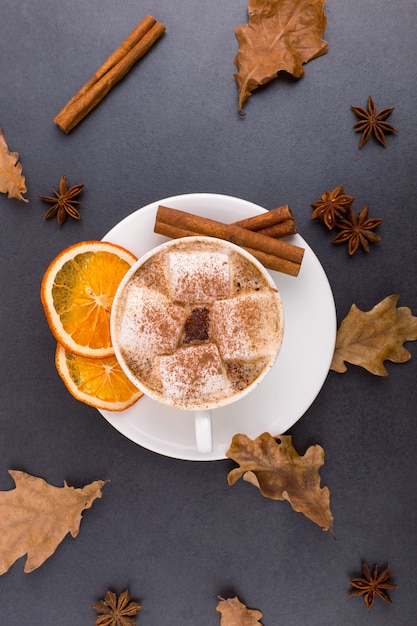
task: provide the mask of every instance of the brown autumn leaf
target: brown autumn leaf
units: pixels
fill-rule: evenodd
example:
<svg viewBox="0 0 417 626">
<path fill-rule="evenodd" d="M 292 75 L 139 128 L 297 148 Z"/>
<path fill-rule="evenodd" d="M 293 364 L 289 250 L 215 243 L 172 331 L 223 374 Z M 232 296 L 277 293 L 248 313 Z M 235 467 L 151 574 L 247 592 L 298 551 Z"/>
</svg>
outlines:
<svg viewBox="0 0 417 626">
<path fill-rule="evenodd" d="M 310 446 L 303 456 L 299 456 L 292 444 L 292 436 L 284 435 L 275 438 L 268 433 L 264 433 L 253 440 L 242 434 L 238 434 L 233 437 L 232 443 L 226 455 L 241 466 L 230 471 L 228 475 L 228 484 L 233 485 L 241 477 L 260 489 L 263 496 L 276 500 L 287 500 L 295 511 L 300 512 L 320 526 L 326 531 L 333 528 L 333 516 L 330 510 L 330 490 L 326 487 L 320 488 L 320 480 L 319 469 L 324 463 L 324 449 L 318 445 Z"/>
<path fill-rule="evenodd" d="M 410 309 L 406 307 L 397 308 L 398 294 L 394 294 L 387 297 L 367 312 L 361 311 L 354 303 L 348 314 L 341 323 L 337 332 L 335 349 L 330 369 L 343 374 L 347 369 L 345 362 L 363 367 L 371 373 L 380 376 L 387 376 L 388 374 L 383 361 L 388 360 L 398 363 L 403 363 L 411 359 L 411 355 L 408 350 L 404 348 L 403 342 L 417 340 L 417 317 L 413 316 Z"/>
<path fill-rule="evenodd" d="M 257 610 L 248 609 L 237 597 L 226 599 L 220 598 L 216 608 L 217 611 L 221 613 L 221 617 L 220 626 L 261 626 L 261 622 L 259 621 L 262 617 L 262 613 Z"/>
<path fill-rule="evenodd" d="M 234 62 L 239 71 L 234 76 L 238 84 L 239 98 L 238 111 L 241 112 L 245 103 L 255 89 L 275 79 L 279 71 L 285 71 L 299 79 L 305 72 L 303 65 L 312 59 L 324 54 L 328 51 L 328 44 L 322 38 L 326 25 L 326 17 L 323 8 L 327 0 L 249 0 L 248 8 L 249 22 L 238 26 L 235 32 L 240 47 Z"/>
<path fill-rule="evenodd" d="M 42 479 L 21 471 L 8 470 L 16 485 L 14 489 L 0 493 L 0 575 L 6 573 L 15 561 L 26 554 L 27 558 L 24 569 L 27 574 L 42 565 L 54 552 L 65 536 L 69 533 L 75 538 L 78 534 L 83 510 L 91 507 L 94 500 L 102 496 L 101 489 L 106 481 L 96 481 L 80 489 L 69 487 L 64 480 L 64 486 L 60 488 L 50 485 Z"/>
<path fill-rule="evenodd" d="M 10 152 L 3 133 L 2 129 L 0 129 L 0 193 L 8 193 L 8 198 L 15 198 L 25 202 L 29 201 L 21 195 L 26 192 L 25 178 L 22 174 L 22 166 L 19 160 L 19 156 L 17 152 Z"/>
</svg>

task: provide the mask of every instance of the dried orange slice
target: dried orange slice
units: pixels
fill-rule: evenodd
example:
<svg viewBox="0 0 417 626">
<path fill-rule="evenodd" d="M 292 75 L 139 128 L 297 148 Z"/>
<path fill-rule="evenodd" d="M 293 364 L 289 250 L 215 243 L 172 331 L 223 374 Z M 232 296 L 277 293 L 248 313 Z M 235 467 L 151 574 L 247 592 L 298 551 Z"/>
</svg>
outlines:
<svg viewBox="0 0 417 626">
<path fill-rule="evenodd" d="M 121 280 L 130 267 L 137 259 L 132 253 L 113 243 L 100 241 L 86 241 L 72 245 L 61 252 L 50 264 L 44 275 L 41 286 L 41 298 L 50 328 L 55 338 L 69 351 L 79 355 L 91 357 L 105 357 L 114 354 L 110 334 L 110 314 L 114 295 Z"/>
<path fill-rule="evenodd" d="M 58 342 L 55 359 L 56 367 L 69 392 L 78 400 L 98 409 L 105 409 L 111 411 L 121 411 L 132 405 L 144 395 L 133 385 L 123 372 L 115 356 L 103 358 L 93 358 L 80 356 L 68 351 Z"/>
</svg>

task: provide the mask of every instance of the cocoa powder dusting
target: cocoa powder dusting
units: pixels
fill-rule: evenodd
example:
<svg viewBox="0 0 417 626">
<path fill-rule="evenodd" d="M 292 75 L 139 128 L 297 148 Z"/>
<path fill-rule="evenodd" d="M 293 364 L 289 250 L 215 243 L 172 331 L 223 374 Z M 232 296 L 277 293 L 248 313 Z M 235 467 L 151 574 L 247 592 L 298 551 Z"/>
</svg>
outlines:
<svg viewBox="0 0 417 626">
<path fill-rule="evenodd" d="M 225 364 L 228 377 L 229 378 L 234 389 L 240 391 L 244 389 L 255 381 L 268 364 L 267 359 L 258 359 L 251 361 L 239 360 L 226 362 Z"/>
</svg>

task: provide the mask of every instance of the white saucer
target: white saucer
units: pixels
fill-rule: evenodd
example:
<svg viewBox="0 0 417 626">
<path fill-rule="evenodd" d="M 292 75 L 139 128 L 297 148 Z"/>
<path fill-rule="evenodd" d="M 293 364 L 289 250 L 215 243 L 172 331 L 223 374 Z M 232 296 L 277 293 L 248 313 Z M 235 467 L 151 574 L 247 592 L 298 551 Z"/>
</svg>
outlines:
<svg viewBox="0 0 417 626">
<path fill-rule="evenodd" d="M 328 374 L 334 350 L 337 325 L 334 300 L 328 280 L 318 258 L 300 235 L 294 235 L 286 240 L 306 249 L 300 272 L 297 278 L 270 271 L 278 288 L 283 304 L 285 324 L 284 340 L 277 361 L 263 382 L 245 398 L 213 412 L 213 451 L 208 454 L 199 453 L 195 445 L 193 412 L 172 409 L 145 397 L 123 412 L 100 411 L 107 421 L 122 434 L 136 443 L 157 453 L 178 459 L 202 461 L 223 459 L 235 434 L 242 433 L 253 439 L 265 431 L 273 435 L 283 434 L 305 413 L 317 396 Z M 229 196 L 204 193 L 174 196 L 157 201 L 136 211 L 117 224 L 103 239 L 125 247 L 138 257 L 168 239 L 153 232 L 156 211 L 159 204 L 229 223 L 264 212 L 263 208 L 247 201 Z"/>
</svg>

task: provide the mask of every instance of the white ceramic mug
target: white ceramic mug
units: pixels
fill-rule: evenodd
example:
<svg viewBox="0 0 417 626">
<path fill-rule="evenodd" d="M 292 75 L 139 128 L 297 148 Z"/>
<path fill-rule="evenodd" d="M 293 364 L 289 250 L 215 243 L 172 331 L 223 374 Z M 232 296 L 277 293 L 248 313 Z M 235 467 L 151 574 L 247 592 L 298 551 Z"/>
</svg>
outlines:
<svg viewBox="0 0 417 626">
<path fill-rule="evenodd" d="M 194 412 L 196 447 L 201 454 L 211 453 L 213 447 L 211 411 L 241 399 L 257 387 L 273 366 L 281 346 L 283 333 L 283 314 L 282 305 L 276 286 L 269 273 L 252 255 L 240 247 L 226 241 L 203 236 L 197 236 L 167 241 L 143 255 L 130 269 L 120 283 L 113 302 L 111 317 L 111 337 L 117 359 L 126 375 L 144 394 L 163 404 Z M 198 307 L 207 305 L 200 299 L 206 297 L 211 301 L 207 306 L 227 308 L 229 303 L 236 303 L 237 310 L 232 307 L 230 311 L 243 311 L 241 319 L 235 319 L 237 331 L 230 334 L 230 343 L 236 342 L 241 329 L 248 333 L 255 325 L 265 353 L 262 357 L 262 369 L 249 384 L 240 383 L 244 388 L 234 387 L 227 381 L 214 395 L 203 398 L 199 396 L 193 400 L 166 395 L 161 389 L 154 388 L 139 370 L 146 367 L 153 368 L 152 359 L 159 364 L 168 357 L 153 352 L 154 346 L 150 347 L 151 357 L 146 348 L 149 336 L 144 334 L 149 331 L 149 307 L 146 298 L 167 283 L 166 273 L 171 272 L 178 284 L 183 280 L 182 272 L 172 269 L 168 270 L 166 258 L 176 257 L 188 259 L 195 253 L 206 262 L 205 251 L 214 249 L 214 257 L 236 259 L 239 267 L 247 265 L 248 271 L 254 271 L 243 288 L 243 293 L 235 293 L 236 289 L 240 289 L 240 284 L 229 266 L 230 278 L 226 277 L 223 282 L 230 280 L 230 298 L 222 292 L 216 301 L 216 286 L 212 294 L 203 295 L 211 290 L 210 272 L 213 271 L 213 282 L 218 282 L 224 264 L 209 270 L 207 265 L 202 266 L 204 288 L 196 286 Z M 177 302 L 188 298 L 188 291 L 175 292 L 170 301 L 166 298 L 165 285 L 158 296 L 163 304 L 167 303 L 167 310 L 173 305 L 173 319 L 177 313 L 180 317 L 183 309 L 195 309 L 197 303 Z M 165 308 L 159 303 L 154 325 L 150 330 L 158 340 L 166 341 L 162 330 L 167 324 L 161 322 L 161 315 L 165 315 Z M 261 291 L 271 306 L 260 308 Z M 268 336 L 263 327 L 263 316 L 268 329 L 268 324 L 275 330 Z M 218 335 L 221 334 L 222 316 L 218 314 Z M 182 354 L 191 354 L 188 346 L 181 345 Z M 159 287 L 149 285 L 151 278 Z M 203 345 L 213 344 L 210 337 Z M 150 275 L 149 266 L 155 264 Z M 221 356 L 223 366 L 227 359 Z M 174 375 L 178 370 L 172 364 Z M 196 373 L 190 369 L 190 378 Z M 244 361 L 247 355 L 245 354 L 239 358 Z M 136 299 L 132 305 L 132 292 Z M 146 330 L 140 329 L 147 322 Z M 209 316 L 214 316 L 212 307 Z M 183 273 L 187 276 L 187 265 Z M 220 356 L 224 348 L 219 347 Z M 137 369 L 135 363 L 142 363 Z M 178 322 L 177 332 L 182 323 Z"/>
</svg>

